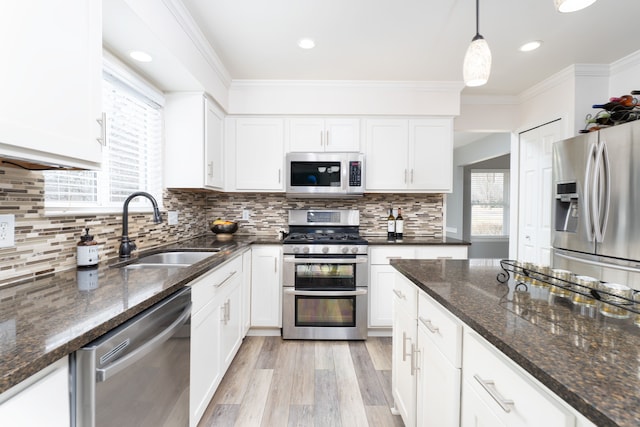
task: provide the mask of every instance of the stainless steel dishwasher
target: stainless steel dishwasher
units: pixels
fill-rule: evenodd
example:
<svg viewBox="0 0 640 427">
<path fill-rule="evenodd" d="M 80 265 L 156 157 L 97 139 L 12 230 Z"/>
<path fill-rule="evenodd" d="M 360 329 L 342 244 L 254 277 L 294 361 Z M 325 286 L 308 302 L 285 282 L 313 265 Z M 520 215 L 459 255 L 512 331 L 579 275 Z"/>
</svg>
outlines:
<svg viewBox="0 0 640 427">
<path fill-rule="evenodd" d="M 78 427 L 145 426 L 187 427 L 189 422 L 190 326 L 191 303 L 191 288 L 186 288 L 175 293 L 84 347 L 77 351 L 72 359 L 72 367 L 74 386 L 74 425 Z"/>
</svg>

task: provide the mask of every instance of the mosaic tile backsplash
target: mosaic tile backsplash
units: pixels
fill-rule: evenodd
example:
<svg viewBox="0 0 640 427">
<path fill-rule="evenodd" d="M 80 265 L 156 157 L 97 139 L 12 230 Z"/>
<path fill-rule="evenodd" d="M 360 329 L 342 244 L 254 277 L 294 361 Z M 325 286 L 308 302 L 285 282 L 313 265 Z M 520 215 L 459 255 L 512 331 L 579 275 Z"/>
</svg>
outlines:
<svg viewBox="0 0 640 427">
<path fill-rule="evenodd" d="M 218 217 L 233 220 L 241 220 L 243 208 L 250 211 L 249 221 L 241 221 L 238 233 L 277 238 L 279 228 L 286 228 L 288 209 L 331 208 L 360 209 L 361 234 L 386 236 L 386 220 L 389 206 L 402 207 L 405 220 L 405 236 L 414 235 L 441 237 L 443 228 L 443 194 L 368 194 L 360 198 L 345 200 L 338 199 L 304 200 L 288 199 L 281 193 L 222 193 L 180 190 L 165 190 L 163 197 L 163 224 L 153 224 L 151 213 L 129 213 L 129 237 L 136 242 L 139 250 L 149 249 L 209 232 L 209 222 Z M 0 214 L 15 214 L 15 247 L 0 249 L 0 286 L 20 280 L 76 267 L 76 245 L 85 227 L 90 227 L 90 232 L 101 246 L 100 261 L 116 257 L 122 230 L 122 218 L 120 213 L 95 215 L 46 216 L 44 206 L 44 179 L 42 173 L 9 167 L 0 167 Z M 178 225 L 167 225 L 167 213 L 178 210 Z"/>
</svg>

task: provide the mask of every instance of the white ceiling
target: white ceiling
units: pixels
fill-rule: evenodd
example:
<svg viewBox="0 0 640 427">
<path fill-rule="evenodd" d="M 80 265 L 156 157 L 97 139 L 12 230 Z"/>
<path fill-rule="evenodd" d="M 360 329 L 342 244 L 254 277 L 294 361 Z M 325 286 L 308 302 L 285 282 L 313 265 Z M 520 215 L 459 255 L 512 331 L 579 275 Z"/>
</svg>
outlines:
<svg viewBox="0 0 640 427">
<path fill-rule="evenodd" d="M 339 80 L 418 81 L 462 80 L 462 63 L 466 49 L 475 33 L 475 0 L 182 0 L 234 79 Z M 465 88 L 463 94 L 515 95 L 572 64 L 609 64 L 639 49 L 638 37 L 640 0 L 600 0 L 587 9 L 570 14 L 561 14 L 555 11 L 552 0 L 480 0 L 480 32 L 489 43 L 493 57 L 492 75 L 487 85 L 479 88 Z M 542 40 L 544 45 L 539 50 L 529 53 L 518 52 L 518 46 L 533 39 Z M 296 42 L 300 37 L 312 37 L 316 42 L 317 47 L 307 52 L 297 47 Z"/>
</svg>

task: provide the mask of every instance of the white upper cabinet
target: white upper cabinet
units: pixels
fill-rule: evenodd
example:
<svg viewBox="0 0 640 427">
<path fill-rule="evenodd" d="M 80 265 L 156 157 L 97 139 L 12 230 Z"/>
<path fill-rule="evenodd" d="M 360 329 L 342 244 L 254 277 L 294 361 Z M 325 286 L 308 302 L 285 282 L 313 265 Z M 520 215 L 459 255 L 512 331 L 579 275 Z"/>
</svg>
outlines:
<svg viewBox="0 0 640 427">
<path fill-rule="evenodd" d="M 395 191 L 414 192 L 450 192 L 452 188 L 453 164 L 453 136 L 452 119 L 372 119 L 366 121 L 366 150 L 367 168 L 366 191 L 377 192 Z"/>
<path fill-rule="evenodd" d="M 277 118 L 235 118 L 227 120 L 227 147 L 230 147 L 228 161 L 232 168 L 227 177 L 230 182 L 228 188 L 233 191 L 250 191 L 261 192 L 265 191 L 284 192 L 284 120 Z"/>
<path fill-rule="evenodd" d="M 52 164 L 94 169 L 99 167 L 102 153 L 100 123 L 96 120 L 101 119 L 102 24 L 100 0 L 66 0 L 60 1 L 35 0 L 24 2 L 15 1 L 6 3 L 0 16 L 0 52 L 4 65 L 0 70 L 0 155 L 45 164 Z"/>
<path fill-rule="evenodd" d="M 165 114 L 165 186 L 169 188 L 195 188 L 224 189 L 224 114 L 211 99 L 202 93 L 190 92 L 188 93 L 174 93 L 166 95 Z"/>
<path fill-rule="evenodd" d="M 360 119 L 336 118 L 325 119 L 323 118 L 293 118 L 287 120 L 289 141 L 288 152 L 360 152 Z"/>
</svg>

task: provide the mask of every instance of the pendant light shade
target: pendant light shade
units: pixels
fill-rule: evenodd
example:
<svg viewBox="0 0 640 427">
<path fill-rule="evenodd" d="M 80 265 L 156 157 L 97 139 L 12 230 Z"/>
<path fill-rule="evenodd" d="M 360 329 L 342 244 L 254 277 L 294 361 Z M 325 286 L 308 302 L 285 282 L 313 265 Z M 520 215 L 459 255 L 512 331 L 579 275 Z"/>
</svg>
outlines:
<svg viewBox="0 0 640 427">
<path fill-rule="evenodd" d="M 463 65 L 463 76 L 465 85 L 472 87 L 484 85 L 489 79 L 491 68 L 491 52 L 487 42 L 479 33 L 479 0 L 476 0 L 476 34 L 466 52 Z"/>
<path fill-rule="evenodd" d="M 555 4 L 556 10 L 560 12 L 565 13 L 577 11 L 585 8 L 596 2 L 596 0 L 554 0 Z"/>
</svg>

